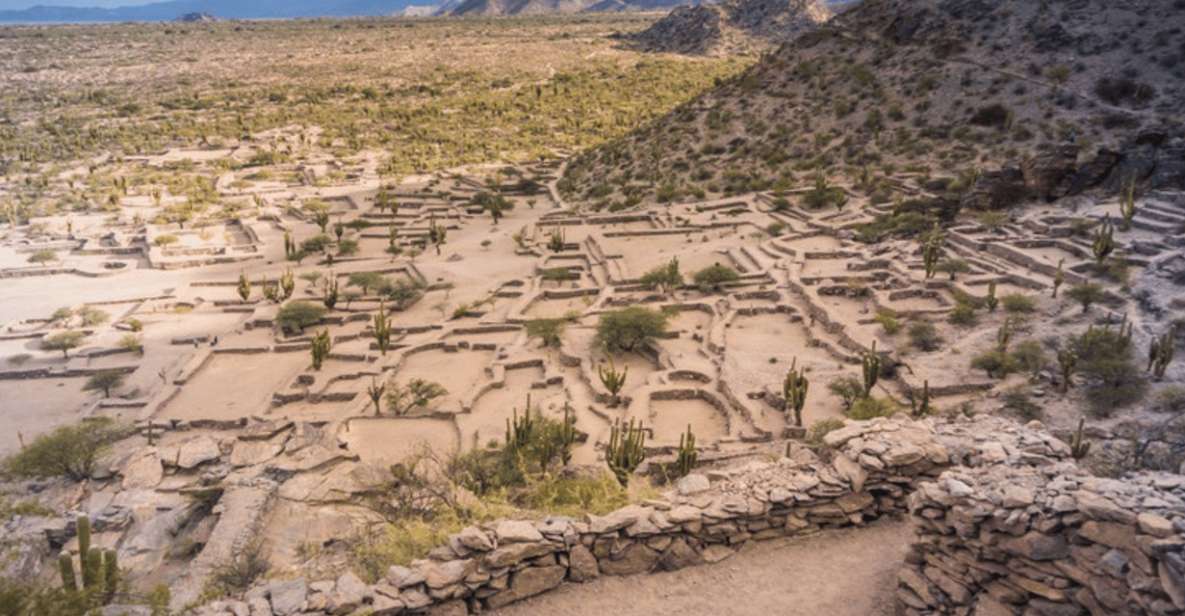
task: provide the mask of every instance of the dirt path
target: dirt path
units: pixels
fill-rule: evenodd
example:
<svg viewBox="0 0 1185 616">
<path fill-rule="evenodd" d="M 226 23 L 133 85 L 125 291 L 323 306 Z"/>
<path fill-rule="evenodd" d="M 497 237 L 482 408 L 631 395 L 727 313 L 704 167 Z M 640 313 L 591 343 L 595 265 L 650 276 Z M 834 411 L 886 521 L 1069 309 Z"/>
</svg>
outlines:
<svg viewBox="0 0 1185 616">
<path fill-rule="evenodd" d="M 602 578 L 587 585 L 568 585 L 551 593 L 492 613 L 496 616 L 650 616 L 661 613 L 691 616 L 819 616 L 886 616 L 892 613 L 892 592 L 896 574 L 913 533 L 905 521 L 887 521 L 859 530 L 832 531 L 806 538 L 769 541 L 751 545 L 736 556 L 717 564 L 643 576 Z"/>
</svg>

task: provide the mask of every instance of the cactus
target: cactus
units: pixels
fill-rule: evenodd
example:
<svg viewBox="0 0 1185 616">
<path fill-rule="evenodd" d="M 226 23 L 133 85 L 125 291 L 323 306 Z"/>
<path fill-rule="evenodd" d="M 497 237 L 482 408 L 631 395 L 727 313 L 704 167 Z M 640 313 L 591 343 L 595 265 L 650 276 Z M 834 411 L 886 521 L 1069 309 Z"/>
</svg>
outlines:
<svg viewBox="0 0 1185 616">
<path fill-rule="evenodd" d="M 1156 380 L 1162 380 L 1175 355 L 1175 327 L 1171 327 L 1166 333 L 1159 337 L 1154 337 L 1150 344 L 1148 371 L 1152 371 Z"/>
<path fill-rule="evenodd" d="M 260 281 L 260 285 L 265 299 L 274 303 L 279 303 L 280 292 L 276 284 L 273 283 L 264 276 Z"/>
<path fill-rule="evenodd" d="M 385 302 L 381 301 L 378 313 L 373 318 L 373 327 L 376 343 L 382 355 L 385 356 L 390 346 L 391 332 L 391 328 L 390 321 L 386 314 L 385 307 Z"/>
<path fill-rule="evenodd" d="M 78 516 L 76 520 L 78 544 L 80 554 L 84 555 L 88 553 L 91 546 L 91 524 L 88 516 Z"/>
<path fill-rule="evenodd" d="M 61 553 L 58 560 L 59 570 L 63 589 L 69 592 L 74 592 L 78 590 L 77 580 L 74 571 L 72 558 L 69 554 Z"/>
<path fill-rule="evenodd" d="M 1064 348 L 1057 351 L 1057 361 L 1059 366 L 1061 378 L 1060 385 L 1060 389 L 1063 394 L 1066 393 L 1071 385 L 1071 381 L 1077 365 L 1078 356 L 1072 349 Z"/>
<path fill-rule="evenodd" d="M 1132 227 L 1132 223 L 1138 210 L 1135 198 L 1136 183 L 1133 179 L 1128 182 L 1121 197 L 1120 206 L 1120 212 L 1122 219 L 1122 231 L 1130 231 Z"/>
<path fill-rule="evenodd" d="M 910 392 L 910 400 L 913 418 L 922 418 L 930 415 L 933 411 L 930 401 L 930 391 L 927 379 L 923 384 L 922 393 L 920 397 L 914 397 L 912 389 Z"/>
<path fill-rule="evenodd" d="M 249 280 L 244 272 L 240 272 L 237 290 L 239 296 L 243 302 L 247 302 L 250 298 L 251 292 L 251 286 Z"/>
<path fill-rule="evenodd" d="M 339 283 L 336 275 L 331 272 L 324 278 L 323 287 L 323 302 L 326 307 L 331 310 L 335 307 L 339 297 Z"/>
<path fill-rule="evenodd" d="M 320 370 L 324 361 L 329 355 L 332 348 L 332 340 L 327 329 L 320 332 L 313 337 L 311 344 L 312 366 L 314 370 Z"/>
<path fill-rule="evenodd" d="M 376 378 L 372 376 L 371 383 L 367 388 L 367 393 L 375 408 L 375 413 L 378 417 L 381 413 L 381 401 L 386 389 L 386 382 L 379 382 Z"/>
<path fill-rule="evenodd" d="M 676 477 L 682 477 L 687 475 L 694 469 L 698 459 L 698 454 L 696 448 L 696 439 L 689 423 L 685 434 L 681 434 L 679 447 L 674 467 Z"/>
<path fill-rule="evenodd" d="M 113 550 L 107 550 L 103 555 L 102 569 L 103 573 L 103 580 L 105 589 L 104 598 L 104 603 L 110 603 L 118 589 L 119 583 L 119 572 L 117 551 Z"/>
<path fill-rule="evenodd" d="M 576 429 L 576 421 L 573 409 L 569 403 L 565 401 L 563 412 L 563 418 L 562 423 L 559 428 L 559 440 L 562 447 L 561 452 L 561 456 L 564 467 L 570 464 L 572 456 L 572 449 L 577 440 L 578 433 Z"/>
<path fill-rule="evenodd" d="M 874 340 L 870 350 L 862 354 L 862 362 L 863 396 L 866 398 L 870 396 L 873 388 L 878 381 L 881 367 L 881 359 L 876 350 L 876 341 Z"/>
<path fill-rule="evenodd" d="M 923 261 L 925 269 L 925 278 L 930 279 L 935 275 L 942 253 L 944 241 L 944 235 L 936 224 L 934 229 L 927 237 L 922 248 Z"/>
<path fill-rule="evenodd" d="M 290 269 L 286 269 L 279 279 L 280 301 L 285 301 L 293 295 L 295 288 L 295 281 L 293 273 Z"/>
<path fill-rule="evenodd" d="M 446 243 L 447 231 L 444 227 L 438 225 L 434 217 L 431 218 L 428 233 L 428 240 L 435 248 L 437 256 L 441 254 L 441 246 Z"/>
<path fill-rule="evenodd" d="M 1058 264 L 1056 272 L 1054 276 L 1053 283 L 1052 298 L 1056 299 L 1060 288 L 1065 282 L 1064 264 L 1065 260 L 1061 259 Z"/>
<path fill-rule="evenodd" d="M 625 385 L 628 374 L 628 366 L 621 371 L 617 371 L 611 357 L 607 368 L 603 365 L 598 366 L 598 375 L 601 382 L 605 388 L 609 391 L 612 396 L 612 405 L 615 406 L 620 402 L 619 394 Z"/>
<path fill-rule="evenodd" d="M 621 420 L 617 420 L 611 428 L 610 440 L 606 448 L 606 462 L 609 467 L 622 487 L 628 487 L 629 477 L 644 460 L 646 456 L 644 446 L 645 434 L 642 422 L 636 424 L 632 418 L 627 425 L 623 425 Z"/>
<path fill-rule="evenodd" d="M 84 588 L 89 589 L 97 589 L 104 579 L 103 572 L 103 563 L 102 550 L 96 547 L 92 547 L 86 552 L 80 552 L 80 561 L 82 561 L 82 575 Z"/>
<path fill-rule="evenodd" d="M 343 224 L 340 219 L 334 224 L 334 232 L 337 240 L 340 244 L 344 234 L 345 228 Z"/>
<path fill-rule="evenodd" d="M 794 413 L 795 426 L 803 427 L 802 412 L 804 408 L 809 388 L 809 381 L 805 375 L 805 367 L 799 370 L 796 366 L 797 358 L 793 358 L 792 365 L 785 377 L 783 384 L 783 396 L 785 400 L 785 409 Z"/>
<path fill-rule="evenodd" d="M 526 408 L 524 414 L 520 419 L 517 413 L 517 408 L 512 409 L 512 418 L 506 419 L 506 432 L 505 439 L 507 451 L 515 455 L 529 444 L 537 424 L 531 412 L 532 408 L 530 393 L 526 399 Z"/>
<path fill-rule="evenodd" d="M 1095 232 L 1092 242 L 1092 252 L 1098 265 L 1100 265 L 1115 251 L 1114 232 L 1114 227 L 1111 223 L 1108 216 Z"/>
<path fill-rule="evenodd" d="M 998 329 L 996 338 L 997 346 L 997 351 L 1001 353 L 1006 353 L 1012 336 L 1012 323 L 1011 319 L 1006 319 L 1002 325 Z"/>
<path fill-rule="evenodd" d="M 296 245 L 289 231 L 285 231 L 283 237 L 284 241 L 285 257 L 289 260 L 293 260 L 297 250 Z"/>
<path fill-rule="evenodd" d="M 566 246 L 566 239 L 564 230 L 561 228 L 550 233 L 548 247 L 553 252 L 560 252 L 564 250 Z"/>
<path fill-rule="evenodd" d="M 985 304 L 990 312 L 995 312 L 999 304 L 999 300 L 997 296 L 997 283 L 993 281 L 989 283 L 988 290 L 988 294 L 985 299 Z"/>
<path fill-rule="evenodd" d="M 1091 448 L 1091 443 L 1085 439 L 1084 431 L 1085 421 L 1084 417 L 1080 419 L 1077 429 L 1071 438 L 1070 448 L 1073 459 L 1080 460 L 1087 456 Z"/>
</svg>

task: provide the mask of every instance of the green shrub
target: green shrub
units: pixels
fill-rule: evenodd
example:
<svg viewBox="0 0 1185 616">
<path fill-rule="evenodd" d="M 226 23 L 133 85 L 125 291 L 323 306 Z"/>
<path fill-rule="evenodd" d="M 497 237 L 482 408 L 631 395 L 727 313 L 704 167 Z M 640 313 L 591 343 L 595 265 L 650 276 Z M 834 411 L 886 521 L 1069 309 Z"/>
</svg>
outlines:
<svg viewBox="0 0 1185 616">
<path fill-rule="evenodd" d="M 1048 358 L 1042 345 L 1037 340 L 1026 340 L 1017 344 L 1010 353 L 1017 367 L 1035 379 L 1048 366 Z"/>
<path fill-rule="evenodd" d="M 898 408 L 891 400 L 869 396 L 857 399 L 846 412 L 847 417 L 858 420 L 866 420 L 881 417 L 887 417 L 896 413 Z"/>
<path fill-rule="evenodd" d="M 1043 412 L 1040 406 L 1032 401 L 1029 390 L 1023 386 L 1006 390 L 1001 396 L 1001 400 L 1005 408 L 1013 412 L 1026 421 L 1039 420 L 1043 419 Z"/>
<path fill-rule="evenodd" d="M 1037 307 L 1036 299 L 1030 296 L 1019 294 L 1009 294 L 1001 297 L 1001 303 L 1005 310 L 1010 313 L 1032 313 L 1036 311 Z"/>
<path fill-rule="evenodd" d="M 281 307 L 277 314 L 276 322 L 285 331 L 291 333 L 298 331 L 302 333 L 308 327 L 315 325 L 321 321 L 327 313 L 327 309 L 321 305 L 303 301 L 293 301 Z"/>
<path fill-rule="evenodd" d="M 39 478 L 62 477 L 79 481 L 89 478 L 98 459 L 108 450 L 111 445 L 128 434 L 128 429 L 109 418 L 95 418 L 72 425 L 60 427 L 47 434 L 39 436 L 30 444 L 4 461 L 2 466 L 5 474 L 20 478 Z"/>
<path fill-rule="evenodd" d="M 944 341 L 942 337 L 938 334 L 936 327 L 932 324 L 928 322 L 916 322 L 911 324 L 908 330 L 908 336 L 912 347 L 925 352 L 932 352 L 938 350 Z"/>
<path fill-rule="evenodd" d="M 567 326 L 569 319 L 563 318 L 550 318 L 546 319 L 536 319 L 526 322 L 525 327 L 528 337 L 540 339 L 545 347 L 559 347 L 561 343 L 563 333 Z"/>
<path fill-rule="evenodd" d="M 843 420 L 836 418 L 826 418 L 813 423 L 807 431 L 805 438 L 807 444 L 817 447 L 824 445 L 823 439 L 828 433 L 841 428 L 845 425 Z"/>
<path fill-rule="evenodd" d="M 894 313 L 888 310 L 880 310 L 874 318 L 875 321 L 881 325 L 885 333 L 891 336 L 896 335 L 901 329 L 902 325 Z"/>
<path fill-rule="evenodd" d="M 86 338 L 86 334 L 79 331 L 66 331 L 47 336 L 43 339 L 41 345 L 44 350 L 55 350 L 62 351 L 65 358 L 69 358 L 69 351 L 81 346 L 82 341 Z"/>
<path fill-rule="evenodd" d="M 661 312 L 637 306 L 630 307 L 602 314 L 598 324 L 596 339 L 600 346 L 610 352 L 631 352 L 638 351 L 665 333 L 668 317 Z"/>
<path fill-rule="evenodd" d="M 57 260 L 57 254 L 53 250 L 43 249 L 34 252 L 28 259 L 28 263 L 42 264 Z"/>
<path fill-rule="evenodd" d="M 1002 379 L 1019 369 L 1015 359 L 1005 351 L 993 350 L 974 357 L 971 362 L 971 367 L 975 369 L 983 370 L 989 378 Z"/>
<path fill-rule="evenodd" d="M 740 275 L 733 269 L 717 263 L 697 272 L 693 278 L 695 284 L 703 290 L 707 290 L 720 291 L 725 284 L 734 283 L 740 279 Z"/>
<path fill-rule="evenodd" d="M 956 306 L 948 315 L 949 322 L 955 325 L 963 327 L 972 327 L 978 323 L 978 319 L 975 307 L 968 303 L 959 302 Z"/>
</svg>

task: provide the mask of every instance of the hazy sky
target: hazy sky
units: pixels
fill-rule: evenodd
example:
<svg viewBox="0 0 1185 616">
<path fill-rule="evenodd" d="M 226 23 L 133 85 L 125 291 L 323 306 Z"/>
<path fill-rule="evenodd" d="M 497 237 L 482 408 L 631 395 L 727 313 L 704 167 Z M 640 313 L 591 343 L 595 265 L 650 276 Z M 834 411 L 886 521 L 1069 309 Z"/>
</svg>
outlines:
<svg viewBox="0 0 1185 616">
<path fill-rule="evenodd" d="M 161 0 L 0 0 L 0 10 L 7 9 L 20 9 L 38 5 L 55 5 L 72 6 L 95 7 L 108 7 L 123 6 L 143 4 L 160 1 Z"/>
</svg>

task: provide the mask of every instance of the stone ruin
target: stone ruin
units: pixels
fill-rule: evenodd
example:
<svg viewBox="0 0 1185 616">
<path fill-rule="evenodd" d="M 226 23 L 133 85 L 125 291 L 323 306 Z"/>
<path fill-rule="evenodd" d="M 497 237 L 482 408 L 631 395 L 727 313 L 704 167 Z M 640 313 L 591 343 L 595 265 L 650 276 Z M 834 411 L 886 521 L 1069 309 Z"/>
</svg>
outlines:
<svg viewBox="0 0 1185 616">
<path fill-rule="evenodd" d="M 884 516 L 908 513 L 918 535 L 900 571 L 896 600 L 903 614 L 1059 616 L 1063 614 L 1185 614 L 1185 478 L 1167 473 L 1139 474 L 1120 480 L 1089 476 L 1072 461 L 1069 447 L 1035 423 L 1023 426 L 1001 419 L 982 416 L 973 418 L 912 420 L 900 417 L 848 423 L 826 435 L 824 449 L 793 448 L 780 460 L 687 476 L 660 499 L 581 519 L 554 517 L 534 521 L 504 520 L 468 527 L 408 567 L 393 566 L 379 583 L 367 585 L 349 571 L 334 580 L 310 582 L 303 579 L 272 581 L 254 587 L 239 600 L 216 601 L 197 609 L 204 616 L 272 616 L 352 614 L 475 614 L 540 594 L 566 583 L 584 583 L 600 576 L 631 575 L 720 562 L 751 541 L 807 535 L 826 529 L 857 528 Z"/>
</svg>

